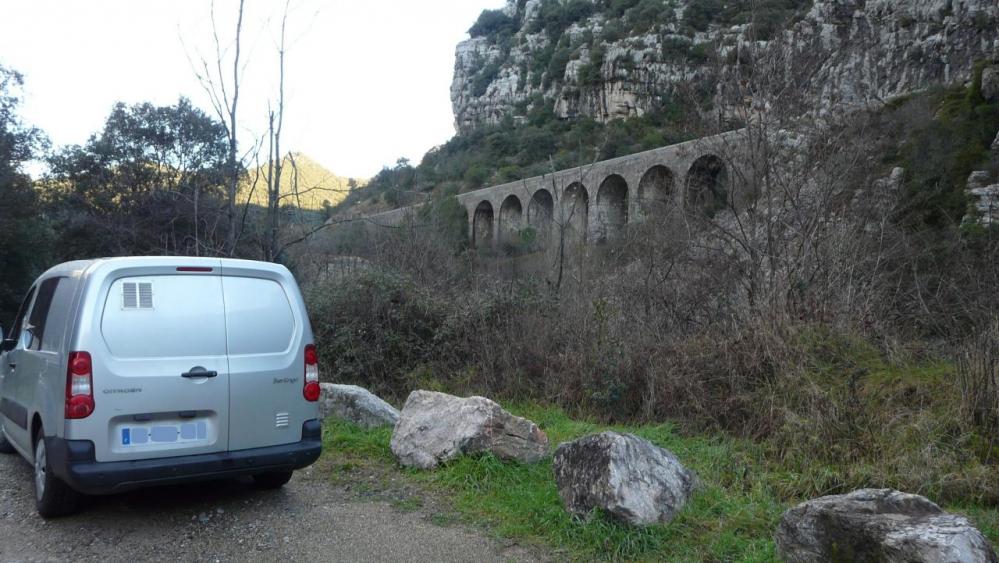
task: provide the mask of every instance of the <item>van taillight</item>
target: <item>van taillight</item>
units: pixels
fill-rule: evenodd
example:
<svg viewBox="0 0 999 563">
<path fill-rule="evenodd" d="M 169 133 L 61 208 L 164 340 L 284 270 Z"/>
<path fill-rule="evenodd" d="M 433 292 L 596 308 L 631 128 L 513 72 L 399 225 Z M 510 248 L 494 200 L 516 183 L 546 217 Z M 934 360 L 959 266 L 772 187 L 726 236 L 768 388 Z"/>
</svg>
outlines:
<svg viewBox="0 0 999 563">
<path fill-rule="evenodd" d="M 70 352 L 68 361 L 67 372 L 65 415 L 65 419 L 84 419 L 94 412 L 95 406 L 93 394 L 92 365 L 91 355 L 87 352 Z"/>
<path fill-rule="evenodd" d="M 306 400 L 312 402 L 318 401 L 320 394 L 318 363 L 318 355 L 314 344 L 308 344 L 305 348 L 305 358 L 304 383 L 303 394 Z"/>
</svg>

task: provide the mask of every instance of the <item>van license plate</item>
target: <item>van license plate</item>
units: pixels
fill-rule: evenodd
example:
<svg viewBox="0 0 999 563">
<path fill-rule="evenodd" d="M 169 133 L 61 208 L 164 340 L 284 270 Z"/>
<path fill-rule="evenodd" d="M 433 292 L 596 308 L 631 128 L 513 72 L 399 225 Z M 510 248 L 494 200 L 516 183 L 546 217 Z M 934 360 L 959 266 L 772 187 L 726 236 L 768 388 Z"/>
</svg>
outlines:
<svg viewBox="0 0 999 563">
<path fill-rule="evenodd" d="M 149 426 L 125 427 L 121 429 L 121 446 L 134 446 L 158 444 L 196 442 L 202 442 L 208 439 L 207 425 L 205 421 L 187 423 Z"/>
</svg>

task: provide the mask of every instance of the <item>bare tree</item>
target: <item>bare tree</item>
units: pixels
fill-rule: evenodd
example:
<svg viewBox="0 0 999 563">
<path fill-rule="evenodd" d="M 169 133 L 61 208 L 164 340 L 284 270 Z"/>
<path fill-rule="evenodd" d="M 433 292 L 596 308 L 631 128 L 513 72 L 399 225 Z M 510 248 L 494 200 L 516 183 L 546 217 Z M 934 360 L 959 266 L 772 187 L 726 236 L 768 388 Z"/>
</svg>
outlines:
<svg viewBox="0 0 999 563">
<path fill-rule="evenodd" d="M 226 199 L 226 215 L 227 229 L 225 245 L 220 251 L 224 255 L 234 255 L 242 230 L 242 221 L 237 221 L 237 201 L 240 184 L 244 173 L 244 160 L 239 152 L 238 135 L 238 105 L 243 67 L 241 67 L 241 47 L 245 0 L 239 0 L 234 35 L 231 45 L 232 53 L 231 67 L 227 68 L 227 54 L 230 47 L 224 45 L 219 33 L 214 0 L 210 4 L 210 16 L 215 59 L 211 62 L 203 56 L 199 56 L 197 62 L 191 61 L 195 74 L 208 97 L 214 111 L 226 130 L 228 141 Z"/>
<path fill-rule="evenodd" d="M 284 156 L 281 151 L 280 145 L 284 119 L 286 31 L 290 0 L 286 0 L 281 20 L 278 47 L 278 88 L 276 108 L 269 108 L 268 121 L 268 152 L 266 234 L 264 251 L 268 261 L 276 260 L 281 252 L 280 237 L 281 180 Z"/>
</svg>

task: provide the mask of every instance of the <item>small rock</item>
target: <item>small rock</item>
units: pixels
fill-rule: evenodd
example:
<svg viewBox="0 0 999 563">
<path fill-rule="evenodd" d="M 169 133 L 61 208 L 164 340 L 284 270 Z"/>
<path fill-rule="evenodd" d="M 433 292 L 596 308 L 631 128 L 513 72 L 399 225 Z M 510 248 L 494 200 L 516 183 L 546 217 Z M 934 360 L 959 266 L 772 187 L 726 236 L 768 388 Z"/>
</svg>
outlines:
<svg viewBox="0 0 999 563">
<path fill-rule="evenodd" d="M 395 425 L 399 418 L 399 411 L 383 400 L 362 387 L 351 385 L 343 385 L 327 383 L 321 383 L 320 410 L 320 419 L 331 416 L 346 420 L 365 428 L 373 428 L 386 425 Z"/>
<path fill-rule="evenodd" d="M 997 563 L 996 555 L 983 535 L 964 517 L 946 513 L 935 504 L 924 497 L 888 489 L 862 489 L 843 495 L 833 495 L 807 501 L 785 512 L 781 520 L 776 536 L 778 555 L 788 563 L 816 563 L 830 561 L 865 561 L 885 563 Z"/>
<path fill-rule="evenodd" d="M 493 401 L 482 397 L 462 398 L 442 393 L 419 390 L 411 393 L 405 404 L 391 440 L 391 450 L 401 464 L 430 470 L 441 463 L 462 455 L 488 451 L 500 458 L 530 463 L 537 462 L 548 453 L 549 442 L 547 436 L 533 422 L 510 414 Z"/>
<path fill-rule="evenodd" d="M 553 469 L 560 496 L 568 511 L 585 517 L 593 508 L 601 508 L 619 520 L 635 526 L 669 522 L 681 509 L 692 495 L 697 485 L 696 475 L 684 467 L 672 453 L 634 435 L 611 432 L 604 432 L 559 445 L 553 460 Z"/>
</svg>

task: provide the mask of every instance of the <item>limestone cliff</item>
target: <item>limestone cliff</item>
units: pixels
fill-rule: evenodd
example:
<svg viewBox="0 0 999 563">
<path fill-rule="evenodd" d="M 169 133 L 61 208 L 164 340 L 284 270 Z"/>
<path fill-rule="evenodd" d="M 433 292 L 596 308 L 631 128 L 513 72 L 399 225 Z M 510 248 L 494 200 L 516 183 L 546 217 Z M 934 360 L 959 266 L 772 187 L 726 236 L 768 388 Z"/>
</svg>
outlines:
<svg viewBox="0 0 999 563">
<path fill-rule="evenodd" d="M 511 0 L 502 11 L 484 14 L 470 32 L 472 37 L 458 45 L 451 95 L 457 129 L 464 132 L 478 125 L 525 115 L 533 105 L 544 104 L 562 119 L 580 115 L 602 120 L 641 115 L 653 110 L 680 87 L 703 88 L 707 97 L 722 95 L 711 76 L 722 76 L 744 54 L 779 46 L 796 57 L 815 61 L 803 87 L 813 93 L 818 109 L 847 105 L 880 103 L 894 96 L 934 85 L 967 80 L 976 59 L 999 58 L 999 3 L 995 0 L 786 0 L 756 3 L 771 8 L 749 12 L 749 2 L 708 0 Z"/>
</svg>

